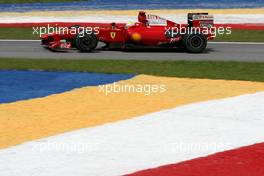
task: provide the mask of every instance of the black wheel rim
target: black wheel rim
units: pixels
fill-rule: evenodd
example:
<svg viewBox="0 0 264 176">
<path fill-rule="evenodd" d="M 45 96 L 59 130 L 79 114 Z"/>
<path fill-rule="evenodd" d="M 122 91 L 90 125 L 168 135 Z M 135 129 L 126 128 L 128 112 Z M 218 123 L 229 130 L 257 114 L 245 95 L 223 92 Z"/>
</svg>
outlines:
<svg viewBox="0 0 264 176">
<path fill-rule="evenodd" d="M 86 36 L 87 37 L 83 37 L 82 42 L 84 45 L 89 46 L 91 44 L 91 40 L 90 37 Z"/>
<path fill-rule="evenodd" d="M 196 48 L 200 48 L 201 47 L 203 42 L 201 37 L 199 36 L 194 36 L 190 38 L 190 43 L 192 47 Z"/>
</svg>

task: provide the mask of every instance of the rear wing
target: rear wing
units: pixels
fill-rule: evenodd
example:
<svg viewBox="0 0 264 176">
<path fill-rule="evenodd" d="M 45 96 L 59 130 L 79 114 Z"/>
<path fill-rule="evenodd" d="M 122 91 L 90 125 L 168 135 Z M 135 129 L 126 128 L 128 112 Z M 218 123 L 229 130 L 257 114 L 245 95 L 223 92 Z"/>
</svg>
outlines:
<svg viewBox="0 0 264 176">
<path fill-rule="evenodd" d="M 214 24 L 214 20 L 213 15 L 209 15 L 208 13 L 188 13 L 188 27 L 192 27 L 211 28 Z"/>
</svg>

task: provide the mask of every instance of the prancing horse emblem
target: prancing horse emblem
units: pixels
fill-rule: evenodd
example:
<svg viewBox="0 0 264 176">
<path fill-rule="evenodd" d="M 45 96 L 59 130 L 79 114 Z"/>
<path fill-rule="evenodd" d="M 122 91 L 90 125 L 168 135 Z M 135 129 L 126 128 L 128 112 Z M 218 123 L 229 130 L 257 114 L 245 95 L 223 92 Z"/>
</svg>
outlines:
<svg viewBox="0 0 264 176">
<path fill-rule="evenodd" d="M 116 36 L 116 32 L 111 32 L 110 34 L 112 39 L 114 39 Z"/>
</svg>

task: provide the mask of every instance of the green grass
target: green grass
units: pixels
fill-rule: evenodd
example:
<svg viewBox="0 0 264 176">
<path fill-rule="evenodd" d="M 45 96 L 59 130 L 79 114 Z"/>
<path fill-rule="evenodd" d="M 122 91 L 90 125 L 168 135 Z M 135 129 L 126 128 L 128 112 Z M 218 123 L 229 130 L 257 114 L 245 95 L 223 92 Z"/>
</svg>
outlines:
<svg viewBox="0 0 264 176">
<path fill-rule="evenodd" d="M 60 71 L 74 71 L 89 72 L 112 73 L 142 74 L 165 76 L 176 77 L 199 78 L 219 79 L 234 80 L 243 80 L 264 82 L 264 76 L 263 72 L 264 68 L 264 63 L 231 62 L 215 61 L 139 61 L 117 60 L 58 60 L 24 59 L 12 59 L 2 58 L 0 61 L 0 69 L 5 70 L 37 70 Z"/>
<path fill-rule="evenodd" d="M 233 30 L 231 35 L 218 35 L 215 41 L 221 41 L 244 42 L 264 42 L 264 30 Z"/>
<path fill-rule="evenodd" d="M 264 42 L 264 29 L 263 31 L 259 30 L 234 30 L 231 35 L 218 35 L 217 38 L 213 41 L 230 41 L 249 42 Z M 0 28 L 0 39 L 39 39 L 39 36 L 37 35 L 32 35 L 33 31 L 33 29 L 31 28 Z"/>
<path fill-rule="evenodd" d="M 0 4 L 4 4 L 11 3 L 9 4 L 13 3 L 11 4 L 15 3 L 13 4 L 22 3 L 28 3 L 43 2 L 64 2 L 77 1 L 81 1 L 79 0 L 0 0 Z"/>
<path fill-rule="evenodd" d="M 39 36 L 37 35 L 33 35 L 33 29 L 31 28 L 0 28 L 0 39 L 39 39 Z"/>
</svg>

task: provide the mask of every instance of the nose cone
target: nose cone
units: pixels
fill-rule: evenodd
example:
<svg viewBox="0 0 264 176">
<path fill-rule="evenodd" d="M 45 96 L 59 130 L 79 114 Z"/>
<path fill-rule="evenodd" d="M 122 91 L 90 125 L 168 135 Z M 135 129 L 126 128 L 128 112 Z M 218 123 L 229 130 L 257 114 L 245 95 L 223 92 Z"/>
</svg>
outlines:
<svg viewBox="0 0 264 176">
<path fill-rule="evenodd" d="M 46 39 L 50 36 L 52 35 L 48 34 L 42 34 L 40 37 L 40 38 L 45 39 Z"/>
</svg>

